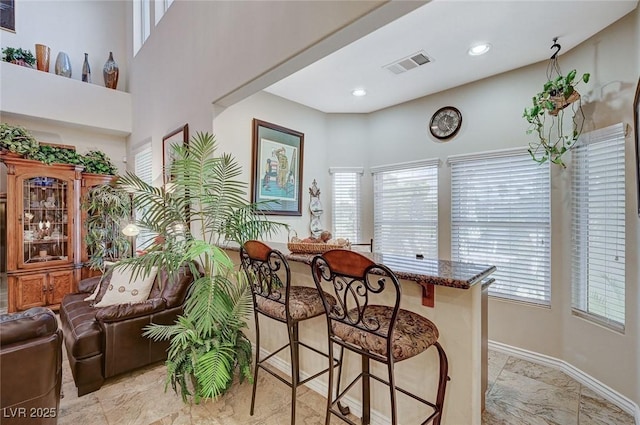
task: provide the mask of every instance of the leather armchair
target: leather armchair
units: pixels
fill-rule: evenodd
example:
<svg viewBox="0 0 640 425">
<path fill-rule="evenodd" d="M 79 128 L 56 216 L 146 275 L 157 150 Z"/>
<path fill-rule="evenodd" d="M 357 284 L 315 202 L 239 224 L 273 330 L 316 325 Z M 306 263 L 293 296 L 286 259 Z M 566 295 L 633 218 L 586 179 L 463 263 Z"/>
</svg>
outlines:
<svg viewBox="0 0 640 425">
<path fill-rule="evenodd" d="M 62 332 L 59 328 L 55 315 L 49 308 L 36 307 L 22 312 L 0 315 L 0 423 L 8 425 L 32 425 L 36 424 L 47 425 L 56 424 L 58 413 L 62 379 Z"/>
<path fill-rule="evenodd" d="M 195 278 L 186 264 L 181 269 L 176 279 L 172 283 L 165 272 L 159 271 L 147 300 L 140 303 L 114 305 L 98 308 L 93 307 L 91 301 L 83 301 L 100 282 L 100 277 L 88 278 L 79 282 L 79 293 L 66 295 L 61 302 L 60 316 L 65 337 L 65 344 L 71 369 L 79 396 L 95 391 L 101 387 L 105 379 L 123 373 L 166 359 L 169 341 L 156 342 L 142 335 L 144 327 L 152 323 L 161 324 L 172 324 L 183 311 L 183 305 L 188 291 Z M 105 293 L 111 275 L 105 275 L 107 283 L 101 287 L 99 298 Z"/>
</svg>

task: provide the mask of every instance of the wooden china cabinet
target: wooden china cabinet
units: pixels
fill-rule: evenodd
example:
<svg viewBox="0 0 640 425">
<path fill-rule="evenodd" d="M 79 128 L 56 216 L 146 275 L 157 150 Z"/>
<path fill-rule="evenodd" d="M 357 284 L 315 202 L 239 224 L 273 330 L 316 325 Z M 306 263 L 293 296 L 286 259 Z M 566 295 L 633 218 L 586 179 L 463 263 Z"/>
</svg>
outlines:
<svg viewBox="0 0 640 425">
<path fill-rule="evenodd" d="M 41 162 L 11 157 L 4 154 L 0 158 L 7 166 L 7 255 L 8 307 L 9 313 L 37 306 L 46 306 L 56 309 L 64 295 L 75 291 L 81 268 L 80 253 L 81 220 L 80 213 L 80 188 L 82 175 L 80 166 L 59 164 L 47 165 Z"/>
</svg>

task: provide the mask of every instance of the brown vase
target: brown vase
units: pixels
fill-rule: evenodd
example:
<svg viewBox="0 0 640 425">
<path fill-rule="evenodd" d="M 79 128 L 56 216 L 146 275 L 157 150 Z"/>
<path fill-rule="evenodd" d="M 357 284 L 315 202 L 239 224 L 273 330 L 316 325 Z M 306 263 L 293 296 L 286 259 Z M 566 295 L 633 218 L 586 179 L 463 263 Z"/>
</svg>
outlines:
<svg viewBox="0 0 640 425">
<path fill-rule="evenodd" d="M 112 52 L 110 52 L 109 57 L 103 68 L 103 74 L 105 85 L 105 87 L 113 89 L 117 88 L 118 79 L 119 75 L 119 69 L 117 63 L 114 61 Z"/>
<path fill-rule="evenodd" d="M 41 44 L 35 44 L 37 65 L 37 69 L 40 71 L 49 72 L 50 60 L 50 49 L 48 46 Z"/>
</svg>

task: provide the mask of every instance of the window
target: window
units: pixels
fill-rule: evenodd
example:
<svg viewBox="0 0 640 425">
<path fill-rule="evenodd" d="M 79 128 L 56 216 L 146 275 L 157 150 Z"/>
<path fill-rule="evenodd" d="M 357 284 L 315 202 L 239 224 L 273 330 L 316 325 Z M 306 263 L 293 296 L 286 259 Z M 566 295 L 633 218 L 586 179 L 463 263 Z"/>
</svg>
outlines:
<svg viewBox="0 0 640 425">
<path fill-rule="evenodd" d="M 150 144 L 145 144 L 142 148 L 135 153 L 134 173 L 142 180 L 146 183 L 152 184 L 152 150 Z M 136 239 L 136 249 L 143 249 L 150 245 L 156 234 L 143 230 L 139 234 Z M 146 212 L 142 209 L 136 209 L 135 214 L 136 221 L 141 219 Z"/>
<path fill-rule="evenodd" d="M 333 183 L 332 200 L 332 233 L 334 237 L 346 238 L 353 243 L 359 243 L 361 239 L 361 198 L 360 194 L 361 176 L 363 173 L 363 168 L 338 168 L 332 167 L 329 171 L 332 176 Z"/>
<path fill-rule="evenodd" d="M 451 232 L 452 260 L 496 265 L 497 269 L 493 276 L 496 281 L 489 289 L 490 295 L 546 305 L 550 305 L 550 170 L 549 163 L 537 164 L 524 148 L 450 157 L 451 175 Z"/>
<path fill-rule="evenodd" d="M 573 153 L 571 187 L 572 185 L 572 305 L 574 313 L 623 332 L 625 323 L 625 147 L 624 124 L 618 124 L 583 135 Z"/>
<path fill-rule="evenodd" d="M 154 0 L 154 7 L 155 25 L 158 25 L 159 22 L 173 2 L 173 0 Z"/>
<path fill-rule="evenodd" d="M 133 38 L 134 56 L 138 52 L 149 36 L 151 29 L 151 13 L 150 0 L 135 0 L 132 2 L 133 6 Z"/>
<path fill-rule="evenodd" d="M 428 258 L 437 258 L 438 253 L 437 246 L 438 206 L 437 202 L 438 170 L 439 160 L 435 159 L 387 166 L 373 167 L 372 171 L 374 183 L 374 229 L 375 251 L 408 255 L 423 255 Z"/>
</svg>

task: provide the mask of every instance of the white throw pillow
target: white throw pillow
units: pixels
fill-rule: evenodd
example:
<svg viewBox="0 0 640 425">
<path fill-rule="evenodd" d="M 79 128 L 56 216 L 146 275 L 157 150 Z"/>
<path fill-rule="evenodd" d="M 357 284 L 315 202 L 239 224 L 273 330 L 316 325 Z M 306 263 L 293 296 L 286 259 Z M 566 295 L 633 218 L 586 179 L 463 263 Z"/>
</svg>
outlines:
<svg viewBox="0 0 640 425">
<path fill-rule="evenodd" d="M 114 305 L 141 302 L 147 300 L 157 273 L 157 268 L 153 268 L 148 276 L 143 276 L 142 272 L 137 275 L 135 280 L 131 279 L 133 270 L 130 268 L 114 267 L 109 285 L 101 301 L 95 304 L 94 307 L 105 307 L 110 305 Z"/>
<path fill-rule="evenodd" d="M 94 301 L 100 290 L 102 283 L 102 278 L 101 278 L 92 294 L 85 298 L 84 297 L 84 301 Z M 106 274 L 108 270 L 112 267 L 118 263 L 113 262 L 105 261 L 104 262 L 105 270 L 105 274 Z"/>
<path fill-rule="evenodd" d="M 95 288 L 95 289 L 92 294 L 91 293 L 88 297 L 84 298 L 84 301 L 94 301 L 97 295 L 100 290 L 101 284 L 103 282 L 99 281 Z"/>
</svg>

